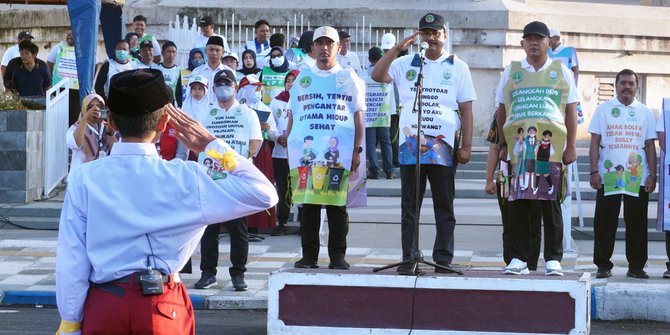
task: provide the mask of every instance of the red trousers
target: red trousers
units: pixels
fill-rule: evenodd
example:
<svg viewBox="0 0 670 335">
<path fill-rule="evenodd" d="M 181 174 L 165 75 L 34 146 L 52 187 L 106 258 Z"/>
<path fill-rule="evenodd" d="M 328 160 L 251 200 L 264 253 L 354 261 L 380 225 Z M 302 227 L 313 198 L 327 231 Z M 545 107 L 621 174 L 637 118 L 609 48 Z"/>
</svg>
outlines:
<svg viewBox="0 0 670 335">
<path fill-rule="evenodd" d="M 83 312 L 82 335 L 102 334 L 109 335 L 140 335 L 195 334 L 194 311 L 186 289 L 183 283 L 174 283 L 171 277 L 169 283 L 163 284 L 165 292 L 161 295 L 143 296 L 139 282 L 135 283 L 134 278 L 128 283 L 114 283 L 114 285 L 124 289 L 125 293 L 121 298 L 93 284 L 89 289 Z"/>
</svg>

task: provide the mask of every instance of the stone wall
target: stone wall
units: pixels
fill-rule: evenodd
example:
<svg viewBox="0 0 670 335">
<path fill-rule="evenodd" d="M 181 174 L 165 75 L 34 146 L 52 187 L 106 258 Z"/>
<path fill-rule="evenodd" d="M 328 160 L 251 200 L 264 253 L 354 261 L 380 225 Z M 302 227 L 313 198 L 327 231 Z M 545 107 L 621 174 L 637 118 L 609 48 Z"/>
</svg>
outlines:
<svg viewBox="0 0 670 335">
<path fill-rule="evenodd" d="M 41 198 L 44 190 L 43 162 L 44 154 L 42 143 L 44 135 L 44 110 L 30 110 L 28 111 L 0 111 L 0 203 L 26 203 Z"/>
</svg>

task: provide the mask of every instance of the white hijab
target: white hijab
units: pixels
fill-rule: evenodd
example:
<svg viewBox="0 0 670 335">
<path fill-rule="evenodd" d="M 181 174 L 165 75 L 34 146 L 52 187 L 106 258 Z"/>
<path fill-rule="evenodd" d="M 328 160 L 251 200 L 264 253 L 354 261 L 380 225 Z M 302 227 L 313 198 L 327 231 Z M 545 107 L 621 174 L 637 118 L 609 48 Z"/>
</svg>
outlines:
<svg viewBox="0 0 670 335">
<path fill-rule="evenodd" d="M 209 92 L 210 90 L 205 87 L 205 93 L 203 97 L 199 101 L 194 98 L 190 93 L 191 88 L 189 84 L 189 91 L 182 105 L 182 110 L 190 116 L 196 120 L 200 120 L 202 113 L 207 113 L 209 104 Z"/>
</svg>

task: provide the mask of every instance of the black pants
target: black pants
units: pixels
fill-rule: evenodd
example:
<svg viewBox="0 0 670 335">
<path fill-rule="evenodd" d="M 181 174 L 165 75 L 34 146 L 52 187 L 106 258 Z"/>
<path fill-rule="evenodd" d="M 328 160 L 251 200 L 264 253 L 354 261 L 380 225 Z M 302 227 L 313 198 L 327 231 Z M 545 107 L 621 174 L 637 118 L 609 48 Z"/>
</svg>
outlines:
<svg viewBox="0 0 670 335">
<path fill-rule="evenodd" d="M 345 258 L 347 245 L 346 240 L 349 228 L 348 214 L 345 206 L 325 206 L 328 220 L 329 233 L 328 246 L 328 250 L 329 258 L 333 261 L 343 260 Z M 320 247 L 319 234 L 321 205 L 302 204 L 302 215 L 300 220 L 301 230 L 301 239 L 303 258 L 309 262 L 317 262 Z"/>
<path fill-rule="evenodd" d="M 289 168 L 288 159 L 280 158 L 272 158 L 278 196 L 279 200 L 277 206 L 277 219 L 279 224 L 286 225 L 289 217 L 291 199 L 289 195 L 288 184 Z"/>
<path fill-rule="evenodd" d="M 68 95 L 69 103 L 69 119 L 68 117 L 69 126 L 73 125 L 79 118 L 81 111 L 81 105 L 80 101 L 79 90 L 69 89 Z"/>
<path fill-rule="evenodd" d="M 433 202 L 433 208 L 436 221 L 436 237 L 434 242 L 432 258 L 436 262 L 451 264 L 454 254 L 454 241 L 455 219 L 453 205 L 455 190 L 454 180 L 456 167 L 448 167 L 440 165 L 421 165 L 419 181 L 420 189 L 419 202 L 418 206 L 421 206 L 425 192 L 427 179 L 430 182 Z M 401 185 L 401 237 L 404 262 L 409 260 L 414 238 L 416 220 L 415 213 L 416 206 L 415 201 L 415 165 L 400 165 Z"/>
<path fill-rule="evenodd" d="M 230 258 L 232 265 L 229 269 L 230 276 L 243 274 L 247 271 L 245 266 L 247 262 L 249 245 L 246 218 L 239 218 L 222 223 L 227 225 L 230 238 Z M 217 274 L 217 270 L 219 255 L 219 228 L 221 223 L 208 225 L 201 239 L 201 257 L 200 268 L 203 273 Z"/>
<path fill-rule="evenodd" d="M 509 218 L 511 221 L 511 230 L 512 240 L 511 257 L 530 263 L 534 261 L 536 266 L 537 262 L 537 258 L 533 259 L 532 257 L 539 257 L 539 253 L 540 242 L 538 237 L 540 218 L 544 221 L 544 239 L 545 243 L 544 252 L 544 257 L 545 261 L 555 260 L 561 262 L 563 255 L 563 248 L 562 244 L 563 234 L 563 230 L 562 213 L 559 199 L 555 200 L 517 200 L 509 202 Z M 539 213 L 539 217 L 531 215 Z M 536 251 L 531 246 L 535 245 Z M 538 256 L 534 256 L 535 252 Z"/>
<path fill-rule="evenodd" d="M 398 144 L 399 130 L 399 115 L 395 114 L 390 116 L 390 137 L 392 148 L 392 163 L 394 167 L 399 167 L 398 152 L 399 142 Z"/>
<path fill-rule="evenodd" d="M 530 205 L 533 207 L 530 213 L 530 253 L 527 261 L 527 265 L 530 270 L 536 270 L 540 253 L 542 232 L 541 234 L 541 206 L 536 203 Z M 511 251 L 512 246 L 511 221 L 509 217 L 509 201 L 503 199 L 498 196 L 497 198 L 501 214 L 503 229 L 502 237 L 503 247 L 503 257 L 505 264 L 509 264 L 512 260 Z"/>
<path fill-rule="evenodd" d="M 670 232 L 666 232 L 665 235 L 666 254 L 666 255 L 668 258 L 668 262 L 666 262 L 667 269 L 670 270 Z"/>
<path fill-rule="evenodd" d="M 610 259 L 613 253 L 622 199 L 624 206 L 625 237 L 626 255 L 629 270 L 637 271 L 643 269 L 648 259 L 647 231 L 648 207 L 649 194 L 641 186 L 638 198 L 627 195 L 616 195 L 604 196 L 604 186 L 597 190 L 596 205 L 594 219 L 594 264 L 601 270 L 610 270 L 614 267 Z"/>
</svg>

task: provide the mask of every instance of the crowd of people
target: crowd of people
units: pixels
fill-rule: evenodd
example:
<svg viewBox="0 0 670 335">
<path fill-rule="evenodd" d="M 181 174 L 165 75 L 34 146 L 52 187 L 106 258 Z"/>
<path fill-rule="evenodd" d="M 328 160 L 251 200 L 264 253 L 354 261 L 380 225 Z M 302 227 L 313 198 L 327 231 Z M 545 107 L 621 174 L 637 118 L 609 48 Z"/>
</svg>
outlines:
<svg viewBox="0 0 670 335">
<path fill-rule="evenodd" d="M 329 269 L 349 270 L 346 254 L 351 194 L 361 191 L 348 183 L 356 177 L 401 179 L 401 227 L 403 264 L 396 269 L 400 274 L 416 275 L 422 271 L 415 263 L 418 251 L 413 230 L 428 181 L 431 187 L 437 229 L 432 256 L 439 272 L 450 272 L 454 255 L 454 200 L 456 166 L 470 162 L 472 148 L 473 102 L 478 98 L 467 63 L 445 51 L 448 34 L 443 16 L 430 12 L 419 19 L 417 31 L 396 43 L 393 34 L 384 34 L 381 45 L 370 48 L 365 68 L 350 48 L 350 33 L 326 25 L 293 37 L 272 33 L 268 20 L 255 23 L 255 37 L 238 52 L 230 50 L 225 36 L 214 34 L 215 21 L 207 15 L 198 20 L 203 34 L 193 41 L 186 69 L 176 65 L 177 45 L 170 40 L 161 44 L 147 30 L 147 19 L 140 15 L 133 19 L 133 30 L 116 43 L 114 56 L 99 67 L 95 81 L 95 92 L 78 103 L 65 138 L 73 153 L 58 245 L 57 288 L 62 334 L 106 326 L 99 306 L 113 306 L 123 300 L 163 294 L 187 311 L 192 309 L 178 273 L 192 271 L 189 258 L 200 241 L 201 277 L 193 287 L 200 290 L 216 286 L 220 234 L 225 227 L 230 237 L 230 276 L 234 290 L 246 291 L 245 273 L 250 241 L 260 232 L 287 235 L 290 206 L 299 203 L 302 255 L 295 268 L 318 268 L 320 215 L 324 206 L 330 231 L 328 242 Z M 525 26 L 521 43 L 526 57 L 505 67 L 496 92 L 497 108 L 489 135 L 486 192 L 498 195 L 503 225 L 504 274 L 521 275 L 537 270 L 542 234 L 546 275 L 563 276 L 563 199 L 571 194 L 565 180 L 566 167 L 576 161 L 576 129 L 582 113 L 576 86 L 579 70 L 575 49 L 561 45 L 559 32 L 536 20 Z M 590 185 L 597 190 L 594 257 L 598 279 L 611 276 L 614 240 L 620 204 L 623 199 L 629 277 L 646 278 L 647 244 L 646 235 L 648 194 L 656 189 L 656 139 L 664 137 L 664 126 L 645 105 L 636 100 L 638 77 L 627 68 L 615 76 L 616 97 L 598 107 L 590 123 Z M 55 48 L 44 65 L 35 58 L 37 51 L 30 32 L 19 33 L 18 56 L 3 56 L 4 85 L 22 95 L 41 95 L 60 78 L 72 75 L 73 36 L 70 30 L 65 41 Z M 128 183 L 102 195 L 90 194 L 117 179 Z M 407 54 L 417 38 L 426 46 L 421 53 Z M 417 78 L 422 78 L 420 109 L 415 103 Z M 162 193 L 144 198 L 140 189 L 161 188 Z M 118 203 L 129 204 L 123 215 L 110 213 Z M 192 334 L 192 313 L 181 329 Z M 101 226 L 112 218 L 120 227 Z M 424 114 L 419 130 L 416 112 Z M 133 242 L 119 249 L 119 240 Z M 377 144 L 381 150 L 381 170 L 377 155 Z M 358 169 L 368 158 L 367 171 Z M 670 232 L 666 237 L 670 257 Z M 183 235 L 166 231 L 167 226 Z"/>
</svg>

